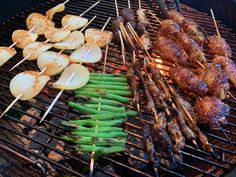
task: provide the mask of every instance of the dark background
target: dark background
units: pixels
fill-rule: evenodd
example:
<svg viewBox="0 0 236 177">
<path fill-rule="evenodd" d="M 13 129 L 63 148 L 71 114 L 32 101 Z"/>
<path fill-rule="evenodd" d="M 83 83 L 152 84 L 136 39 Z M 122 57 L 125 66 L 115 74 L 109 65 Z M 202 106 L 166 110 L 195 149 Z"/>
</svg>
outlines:
<svg viewBox="0 0 236 177">
<path fill-rule="evenodd" d="M 179 0 L 180 2 L 192 7 L 198 10 L 209 13 L 209 9 L 212 8 L 214 11 L 216 18 L 223 21 L 225 24 L 234 29 L 235 33 L 236 31 L 236 0 Z M 33 6 L 41 3 L 48 0 L 0 0 L 0 22 L 1 22 L 17 13 L 29 8 Z"/>
</svg>

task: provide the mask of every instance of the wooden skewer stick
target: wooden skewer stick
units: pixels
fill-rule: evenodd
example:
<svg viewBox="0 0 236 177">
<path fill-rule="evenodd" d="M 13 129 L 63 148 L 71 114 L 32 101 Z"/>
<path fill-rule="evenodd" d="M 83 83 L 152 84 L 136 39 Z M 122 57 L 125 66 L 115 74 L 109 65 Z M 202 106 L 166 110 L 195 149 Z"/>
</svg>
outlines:
<svg viewBox="0 0 236 177">
<path fill-rule="evenodd" d="M 218 36 L 221 37 L 218 27 L 214 14 L 213 10 L 211 8 L 210 10 L 213 20 L 216 30 Z"/>
<path fill-rule="evenodd" d="M 0 118 L 4 117 L 2 116 L 4 115 L 8 112 L 15 103 L 22 97 L 23 93 L 20 93 L 14 100 L 13 102 L 12 100 L 12 102 L 5 110 L 1 115 Z"/>
<path fill-rule="evenodd" d="M 141 0 L 138 0 L 139 9 L 142 9 L 141 4 Z"/>
<path fill-rule="evenodd" d="M 160 24 L 162 24 L 161 20 L 157 17 L 156 16 L 154 13 L 153 14 L 151 10 L 146 11 L 151 15 L 152 15 L 153 18 Z"/>
<path fill-rule="evenodd" d="M 55 98 L 45 113 L 40 121 L 40 123 L 44 120 L 55 104 L 60 97 L 64 91 L 64 89 L 61 89 L 61 90 Z M 71 81 L 73 78 L 75 74 L 75 72 L 73 72 L 68 79 L 66 83 L 67 86 Z"/>
<path fill-rule="evenodd" d="M 122 36 L 121 31 L 119 31 L 119 35 L 121 43 L 121 46 L 122 56 L 124 67 L 126 64 L 126 60 L 125 57 L 126 59 L 125 53 L 126 55 L 126 52 L 123 39 Z"/>
<path fill-rule="evenodd" d="M 128 8 L 131 9 L 130 0 L 128 0 Z"/>
<path fill-rule="evenodd" d="M 89 177 L 92 177 L 93 176 L 94 162 L 95 151 L 94 150 L 91 154 L 90 167 Z M 103 75 L 105 74 L 106 68 L 107 57 L 108 51 L 108 46 L 109 48 L 108 44 L 106 47 L 104 60 L 103 71 Z M 102 109 L 101 108 L 101 102 L 99 102 L 98 105 L 98 110 Z M 99 97 L 100 101 L 102 98 L 103 97 Z M 97 133 L 97 130 L 94 131 Z M 97 122 L 99 121 L 97 120 L 96 120 Z M 98 125 L 95 126 L 98 127 Z M 95 144 L 92 145 L 95 146 Z"/>
<path fill-rule="evenodd" d="M 66 0 L 66 1 L 62 3 L 64 5 L 70 1 L 71 0 Z"/>
<path fill-rule="evenodd" d="M 86 13 L 96 6 L 96 5 L 100 3 L 100 1 L 98 1 L 90 7 L 78 16 L 82 17 L 85 13 Z"/>
<path fill-rule="evenodd" d="M 119 11 L 118 7 L 117 0 L 115 0 L 115 5 L 117 17 L 119 17 Z"/>
</svg>

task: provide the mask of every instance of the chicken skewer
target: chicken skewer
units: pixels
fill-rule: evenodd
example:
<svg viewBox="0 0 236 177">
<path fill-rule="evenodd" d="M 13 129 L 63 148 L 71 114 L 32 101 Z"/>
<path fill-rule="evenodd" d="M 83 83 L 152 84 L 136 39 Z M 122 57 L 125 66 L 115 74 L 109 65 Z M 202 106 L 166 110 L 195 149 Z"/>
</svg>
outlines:
<svg viewBox="0 0 236 177">
<path fill-rule="evenodd" d="M 0 47 L 0 55 L 1 57 L 0 66 L 4 65 L 9 59 L 13 57 L 16 53 L 15 49 L 13 47 L 17 45 L 17 47 L 22 48 L 28 44 L 28 43 L 33 42 L 37 39 L 38 35 L 33 33 L 32 33 L 36 28 L 38 26 L 33 26 L 29 31 L 23 30 L 18 30 L 14 31 L 14 32 L 12 36 L 13 42 L 8 48 L 6 47 Z M 66 0 L 64 3 L 60 3 L 64 6 L 70 0 Z M 19 43 L 20 41 L 20 45 Z"/>
<path fill-rule="evenodd" d="M 61 88 L 61 90 L 55 98 L 47 110 L 44 114 L 40 121 L 40 123 L 44 120 L 53 107 L 64 91 L 66 89 Z M 68 84 L 75 74 L 75 72 L 72 72 L 69 78 L 66 83 L 66 85 Z M 85 53 L 81 52 L 86 56 L 84 57 L 85 59 L 87 55 L 88 56 L 91 51 L 90 52 L 90 48 L 88 48 L 88 49 Z M 107 22 L 108 20 L 108 22 L 105 23 L 102 29 L 102 31 L 103 31 L 108 23 L 109 22 L 110 18 L 108 18 Z M 80 66 L 82 63 L 82 61 L 80 61 Z M 58 88 L 60 89 L 60 85 L 59 87 L 55 87 Z M 99 61 L 101 59 L 100 57 Z M 98 61 L 93 61 L 96 62 Z"/>
<path fill-rule="evenodd" d="M 33 56 L 33 52 L 28 52 L 27 55 L 25 53 L 25 57 L 10 69 L 10 71 L 14 69 L 28 59 L 32 60 L 33 59 L 38 58 Z M 100 1 L 97 2 L 91 6 L 78 16 L 81 17 L 90 10 L 97 5 Z M 37 45 L 42 45 L 44 46 L 49 42 L 51 41 L 48 39 L 47 40 L 40 44 L 41 43 L 36 44 L 36 49 L 39 48 L 41 47 L 37 47 Z M 69 24 L 65 24 L 62 29 L 70 28 L 71 25 Z M 33 47 L 29 44 L 30 45 L 25 47 L 28 48 L 29 48 L 29 49 Z M 80 28 L 84 26 L 78 26 Z M 87 21 L 86 23 L 83 25 L 86 25 Z M 73 29 L 75 29 L 74 27 Z M 72 35 L 71 37 L 73 37 Z M 33 45 L 35 44 L 33 44 L 31 44 Z M 55 45 L 54 46 L 55 48 Z"/>
<path fill-rule="evenodd" d="M 21 99 L 23 95 L 24 94 L 20 92 L 18 95 L 13 95 L 16 97 L 13 101 L 5 110 L 0 117 L 1 117 L 10 110 L 13 105 L 20 99 Z M 47 72 L 47 63 L 46 65 L 41 71 L 38 75 L 40 76 L 43 75 L 44 72 Z M 80 30 L 84 30 L 96 17 L 96 15 L 93 19 L 92 18 L 88 24 L 87 22 L 87 25 L 83 28 Z M 55 60 L 55 64 L 54 67 L 57 66 L 55 67 L 59 67 L 58 71 L 59 69 L 61 72 L 64 68 L 61 69 L 61 66 L 58 66 L 57 62 Z M 65 50 L 61 50 L 59 53 L 59 54 L 63 52 Z M 50 68 L 50 70 L 54 70 L 55 68 Z M 74 75 L 72 72 L 71 76 Z M 60 93 L 60 94 L 61 95 L 63 92 Z M 71 81 L 70 77 L 68 80 L 70 79 Z M 55 101 L 54 105 L 56 103 Z M 51 64 L 50 62 L 49 65 Z M 59 99 L 59 96 L 58 97 Z"/>
</svg>

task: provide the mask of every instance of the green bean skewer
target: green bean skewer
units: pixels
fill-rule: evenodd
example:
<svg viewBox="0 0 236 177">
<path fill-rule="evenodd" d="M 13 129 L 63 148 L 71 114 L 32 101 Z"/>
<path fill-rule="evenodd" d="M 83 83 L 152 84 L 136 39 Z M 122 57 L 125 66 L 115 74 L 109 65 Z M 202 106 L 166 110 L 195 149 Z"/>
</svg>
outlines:
<svg viewBox="0 0 236 177">
<path fill-rule="evenodd" d="M 91 103 L 95 104 L 101 102 L 101 104 L 115 106 L 124 106 L 123 104 L 117 101 L 112 100 L 103 98 L 99 99 L 99 98 L 87 96 L 78 95 L 75 97 L 83 100 L 81 101 L 87 103 Z"/>
<path fill-rule="evenodd" d="M 121 96 L 132 96 L 133 94 L 133 92 L 132 91 L 120 90 L 113 90 L 101 88 L 88 88 L 84 87 L 86 88 L 81 88 L 80 91 L 88 91 L 93 92 L 106 93 L 115 94 Z"/>
<path fill-rule="evenodd" d="M 100 132 L 87 132 L 73 131 L 72 134 L 73 135 L 87 137 L 91 137 L 104 138 L 108 138 L 123 137 L 123 138 L 127 137 L 128 133 L 120 131 L 119 132 L 115 132 L 113 131 L 108 133 Z"/>
<path fill-rule="evenodd" d="M 120 152 L 125 150 L 125 145 L 121 146 L 116 146 L 106 147 L 100 146 L 84 145 L 76 145 L 76 149 L 77 151 L 88 152 L 93 152 L 101 154 L 107 154 L 111 153 Z"/>
<path fill-rule="evenodd" d="M 128 84 L 123 82 L 117 82 L 105 81 L 104 80 L 103 85 L 110 85 L 108 86 L 112 85 L 115 85 L 128 86 Z M 97 85 L 101 84 L 101 81 L 99 80 L 92 80 L 90 79 L 88 83 L 93 85 Z"/>
<path fill-rule="evenodd" d="M 95 81 L 100 80 L 101 81 L 102 80 L 106 82 L 120 82 L 127 83 L 127 81 L 128 83 L 127 78 L 123 78 L 113 77 L 104 77 L 104 78 L 101 76 L 95 76 L 97 77 L 93 76 L 90 76 L 91 81 L 92 80 L 97 80 Z"/>
<path fill-rule="evenodd" d="M 108 85 L 98 84 L 100 85 L 87 84 L 87 85 L 82 88 L 97 88 L 95 89 L 99 88 L 108 89 L 123 90 L 126 91 L 130 91 L 130 90 L 129 86 L 117 85 Z"/>
<path fill-rule="evenodd" d="M 125 112 L 125 107 L 116 107 L 108 105 L 105 105 L 101 104 L 100 106 L 100 110 L 104 111 L 117 112 Z M 98 104 L 83 104 L 83 106 L 90 108 L 97 109 L 98 109 Z"/>
<path fill-rule="evenodd" d="M 126 76 L 122 74 L 111 74 L 97 73 L 90 73 L 91 77 L 92 76 L 104 77 L 102 78 L 106 77 L 104 78 L 109 77 L 117 77 L 126 78 Z"/>
</svg>

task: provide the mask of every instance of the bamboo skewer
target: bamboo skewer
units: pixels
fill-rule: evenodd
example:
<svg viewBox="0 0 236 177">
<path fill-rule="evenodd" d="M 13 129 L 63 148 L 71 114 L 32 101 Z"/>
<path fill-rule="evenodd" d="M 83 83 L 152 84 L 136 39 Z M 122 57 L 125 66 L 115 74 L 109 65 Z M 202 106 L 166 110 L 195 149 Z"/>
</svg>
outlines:
<svg viewBox="0 0 236 177">
<path fill-rule="evenodd" d="M 218 36 L 221 37 L 218 27 L 214 14 L 213 10 L 211 9 L 210 8 L 211 15 L 213 19 L 214 25 Z"/>
<path fill-rule="evenodd" d="M 31 53 L 25 57 L 12 67 L 9 71 L 11 71 L 17 67 L 29 58 L 33 53 Z M 82 13 L 79 15 L 81 17 L 90 10 L 94 7 L 99 3 L 101 2 L 99 1 L 96 2 L 96 3 L 91 6 Z M 84 26 L 86 27 L 83 27 L 80 31 L 87 27 L 87 25 L 89 25 L 94 19 L 95 18 L 97 17 L 95 15 L 94 18 L 91 19 L 90 22 L 89 22 Z M 48 39 L 45 41 L 43 42 L 46 43 L 50 42 L 50 40 Z M 62 28 L 63 29 L 65 29 L 69 26 L 67 25 Z"/>
</svg>

